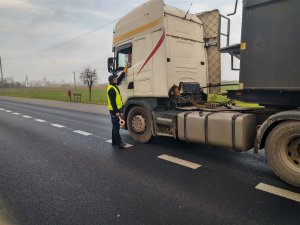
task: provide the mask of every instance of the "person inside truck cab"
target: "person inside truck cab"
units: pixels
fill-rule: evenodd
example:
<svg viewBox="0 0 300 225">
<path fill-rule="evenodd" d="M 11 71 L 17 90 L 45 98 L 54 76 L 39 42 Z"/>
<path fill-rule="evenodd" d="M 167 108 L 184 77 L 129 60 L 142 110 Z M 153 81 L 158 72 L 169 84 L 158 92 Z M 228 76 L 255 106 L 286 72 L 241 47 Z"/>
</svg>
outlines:
<svg viewBox="0 0 300 225">
<path fill-rule="evenodd" d="M 108 108 L 110 112 L 112 125 L 112 145 L 119 148 L 123 148 L 125 145 L 122 141 L 119 133 L 120 127 L 120 123 L 119 125 L 122 110 L 123 104 L 120 92 L 118 86 L 122 81 L 127 73 L 128 66 L 126 65 L 123 70 L 119 77 L 115 72 L 111 75 L 108 77 L 109 84 L 107 88 L 107 96 Z"/>
</svg>

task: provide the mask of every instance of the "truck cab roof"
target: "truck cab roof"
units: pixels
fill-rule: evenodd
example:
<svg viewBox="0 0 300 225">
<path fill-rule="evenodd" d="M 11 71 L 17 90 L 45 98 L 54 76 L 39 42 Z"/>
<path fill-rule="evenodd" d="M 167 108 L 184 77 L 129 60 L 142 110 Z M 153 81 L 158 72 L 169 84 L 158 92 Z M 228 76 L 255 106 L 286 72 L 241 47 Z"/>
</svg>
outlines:
<svg viewBox="0 0 300 225">
<path fill-rule="evenodd" d="M 187 12 L 174 7 L 169 6 L 165 5 L 163 0 L 150 0 L 134 9 L 120 19 L 117 23 L 114 30 L 113 44 L 114 46 L 122 42 L 123 43 L 131 39 L 160 29 L 165 26 L 163 18 L 166 14 L 181 18 L 186 18 L 186 20 L 196 22 L 194 23 L 202 24 L 201 20 L 196 16 Z"/>
</svg>

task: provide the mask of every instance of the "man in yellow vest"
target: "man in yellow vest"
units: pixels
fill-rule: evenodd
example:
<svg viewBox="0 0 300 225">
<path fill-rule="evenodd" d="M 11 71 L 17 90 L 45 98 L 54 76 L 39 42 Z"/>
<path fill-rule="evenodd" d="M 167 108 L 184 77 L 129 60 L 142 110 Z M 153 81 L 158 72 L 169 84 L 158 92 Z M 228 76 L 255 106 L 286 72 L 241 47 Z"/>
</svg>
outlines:
<svg viewBox="0 0 300 225">
<path fill-rule="evenodd" d="M 119 123 L 123 104 L 121 96 L 120 91 L 117 85 L 119 85 L 122 81 L 127 73 L 127 68 L 128 70 L 127 64 L 119 77 L 117 74 L 118 73 L 114 73 L 108 77 L 109 84 L 107 88 L 107 96 L 108 108 L 110 112 L 111 116 L 112 128 L 112 145 L 117 147 L 120 148 L 124 148 L 125 144 L 122 141 L 119 132 L 120 128 L 120 124 Z"/>
</svg>

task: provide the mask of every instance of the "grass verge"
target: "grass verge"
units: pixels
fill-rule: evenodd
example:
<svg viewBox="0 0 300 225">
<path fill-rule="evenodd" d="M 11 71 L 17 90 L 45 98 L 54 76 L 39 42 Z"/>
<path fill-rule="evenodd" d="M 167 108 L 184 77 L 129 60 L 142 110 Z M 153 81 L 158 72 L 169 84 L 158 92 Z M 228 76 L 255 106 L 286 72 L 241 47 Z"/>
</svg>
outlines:
<svg viewBox="0 0 300 225">
<path fill-rule="evenodd" d="M 73 93 L 81 93 L 82 95 L 81 99 L 81 103 L 100 104 L 107 104 L 106 93 L 106 86 L 96 86 L 92 88 L 92 99 L 93 100 L 89 101 L 89 92 L 87 87 L 79 87 L 75 90 L 67 87 L 67 88 L 60 87 L 56 88 L 29 88 L 7 89 L 3 90 L 5 91 L 0 90 L 0 96 L 7 96 L 27 98 L 41 99 L 50 100 L 70 102 L 70 99 L 67 94 L 67 90 L 71 90 L 72 94 L 72 102 L 73 100 Z M 218 95 L 210 94 L 209 97 L 209 101 L 219 102 L 223 103 L 229 101 L 229 99 L 222 95 Z M 258 104 L 247 103 L 236 101 L 235 102 L 237 106 L 246 107 L 259 107 Z M 229 89 L 234 90 L 232 89 L 237 89 L 237 86 L 233 85 L 235 86 L 230 86 L 222 87 L 222 93 Z"/>
<path fill-rule="evenodd" d="M 27 98 L 42 99 L 49 100 L 62 101 L 69 102 L 70 98 L 68 96 L 66 91 L 71 90 L 72 94 L 72 96 L 71 100 L 74 101 L 73 97 L 73 93 L 81 93 L 81 102 L 83 103 L 100 104 L 105 104 L 107 103 L 106 98 L 106 92 L 104 88 L 102 87 L 96 87 L 92 88 L 92 92 L 91 101 L 89 101 L 89 92 L 88 88 L 84 87 L 80 87 L 75 90 L 74 89 L 62 88 L 26 88 L 10 89 L 6 89 L 3 91 L 0 90 L 0 95 L 3 96 L 7 96 Z"/>
</svg>

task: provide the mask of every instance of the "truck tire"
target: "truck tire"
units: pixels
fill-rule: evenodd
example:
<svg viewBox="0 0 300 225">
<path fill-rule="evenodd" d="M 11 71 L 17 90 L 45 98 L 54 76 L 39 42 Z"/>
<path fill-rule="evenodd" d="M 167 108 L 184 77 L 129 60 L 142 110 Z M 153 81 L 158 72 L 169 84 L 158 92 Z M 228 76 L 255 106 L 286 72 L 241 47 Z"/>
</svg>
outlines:
<svg viewBox="0 0 300 225">
<path fill-rule="evenodd" d="M 295 186 L 300 187 L 300 122 L 296 121 L 288 121 L 280 124 L 273 129 L 266 140 L 266 144 L 265 148 L 266 152 L 266 158 L 269 164 L 273 170 L 280 178 L 286 182 Z"/>
<path fill-rule="evenodd" d="M 130 110 L 127 117 L 127 125 L 129 132 L 129 133 L 133 140 L 137 142 L 144 143 L 148 142 L 151 139 L 152 135 L 152 130 L 151 119 L 147 112 L 143 107 L 139 106 L 135 106 L 130 109 Z"/>
</svg>

